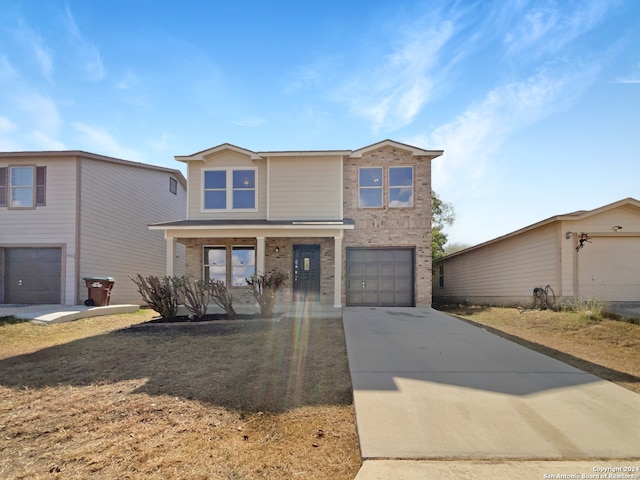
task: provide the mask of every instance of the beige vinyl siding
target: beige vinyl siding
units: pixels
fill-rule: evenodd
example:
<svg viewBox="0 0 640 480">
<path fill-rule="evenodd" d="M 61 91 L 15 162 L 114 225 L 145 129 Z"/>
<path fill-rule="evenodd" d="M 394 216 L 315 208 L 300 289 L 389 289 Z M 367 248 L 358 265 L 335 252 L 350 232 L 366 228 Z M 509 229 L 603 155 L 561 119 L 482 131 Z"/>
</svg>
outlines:
<svg viewBox="0 0 640 480">
<path fill-rule="evenodd" d="M 171 173 L 151 169 L 89 159 L 81 159 L 81 172 L 82 199 L 81 206 L 81 247 L 80 282 L 84 276 L 113 276 L 116 282 L 112 295 L 111 303 L 141 303 L 141 299 L 129 277 L 139 273 L 145 275 L 164 275 L 166 271 L 166 242 L 162 232 L 148 230 L 148 224 L 178 220 L 184 217 L 186 193 L 182 185 L 178 181 L 178 194 L 174 195 L 169 190 Z M 185 260 L 184 246 L 177 245 L 176 273 L 182 273 Z M 86 300 L 86 289 L 82 287 L 78 300 Z"/>
<path fill-rule="evenodd" d="M 75 213 L 76 203 L 76 163 L 74 158 L 39 159 L 36 154 L 34 157 L 17 159 L 3 158 L 0 166 L 19 165 L 47 166 L 46 191 L 46 206 L 39 206 L 34 209 L 11 209 L 4 207 L 0 208 L 0 247 L 19 246 L 31 247 L 62 246 L 63 290 L 62 303 L 67 304 L 74 304 L 75 297 L 76 219 Z"/>
<path fill-rule="evenodd" d="M 267 191 L 267 160 L 251 160 L 248 156 L 232 151 L 223 151 L 211 156 L 205 161 L 189 161 L 188 166 L 189 196 L 188 203 L 188 218 L 193 220 L 212 219 L 266 219 Z M 203 171 L 209 169 L 216 169 L 219 168 L 257 168 L 256 191 L 257 211 L 203 211 Z"/>
<path fill-rule="evenodd" d="M 436 263 L 433 295 L 439 301 L 448 301 L 463 302 L 467 300 L 474 304 L 492 304 L 496 305 L 527 304 L 531 300 L 534 287 L 550 284 L 554 290 L 558 289 L 559 263 L 558 230 L 557 226 L 549 225 L 528 233 L 490 244 Z M 444 288 L 438 287 L 438 265 L 444 265 Z"/>
<path fill-rule="evenodd" d="M 324 156 L 306 157 L 270 157 L 270 182 L 269 216 L 270 220 L 334 220 L 341 219 L 341 156 Z"/>
</svg>

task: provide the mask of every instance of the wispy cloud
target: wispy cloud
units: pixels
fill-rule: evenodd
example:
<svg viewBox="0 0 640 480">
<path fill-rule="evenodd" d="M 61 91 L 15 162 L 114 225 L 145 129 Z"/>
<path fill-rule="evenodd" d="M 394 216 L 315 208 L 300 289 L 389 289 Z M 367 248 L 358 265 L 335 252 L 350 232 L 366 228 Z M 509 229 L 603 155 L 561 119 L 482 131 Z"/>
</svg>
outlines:
<svg viewBox="0 0 640 480">
<path fill-rule="evenodd" d="M 617 77 L 613 83 L 626 84 L 640 84 L 640 62 L 638 62 L 629 74 Z"/>
<path fill-rule="evenodd" d="M 83 35 L 74 18 L 68 4 L 65 8 L 66 17 L 65 18 L 68 30 L 70 34 L 72 43 L 78 57 L 83 63 L 83 67 L 89 79 L 99 81 L 105 77 L 105 71 L 101 55 L 99 49 L 89 40 Z"/>
<path fill-rule="evenodd" d="M 566 2 L 536 1 L 530 4 L 526 2 L 520 4 L 521 9 L 516 6 L 512 13 L 511 22 L 513 26 L 505 33 L 504 40 L 508 53 L 518 54 L 525 50 L 533 51 L 535 55 L 555 53 L 562 49 L 577 38 L 589 31 L 599 24 L 610 10 L 619 4 L 619 0 L 590 0 L 581 2 L 571 3 Z"/>
<path fill-rule="evenodd" d="M 265 122 L 266 121 L 262 118 L 258 117 L 250 117 L 245 119 L 239 120 L 232 120 L 232 124 L 239 126 L 246 127 L 258 127 L 264 124 Z"/>
<path fill-rule="evenodd" d="M 18 105 L 21 111 L 28 116 L 29 122 L 35 126 L 36 130 L 42 130 L 52 134 L 57 132 L 62 122 L 56 103 L 52 98 L 44 96 L 38 93 L 24 93 L 17 99 Z"/>
<path fill-rule="evenodd" d="M 16 70 L 5 55 L 0 55 L 0 80 L 7 80 L 15 78 L 19 75 Z"/>
<path fill-rule="evenodd" d="M 16 129 L 16 127 L 8 118 L 1 116 L 0 117 L 0 132 L 3 133 L 10 132 Z"/>
<path fill-rule="evenodd" d="M 66 150 L 67 148 L 64 143 L 52 137 L 48 134 L 44 132 L 40 131 L 33 131 L 27 135 L 27 139 L 31 145 L 35 145 L 38 149 L 49 150 Z"/>
<path fill-rule="evenodd" d="M 73 127 L 83 136 L 78 143 L 86 145 L 86 150 L 93 151 L 106 155 L 124 159 L 145 162 L 145 156 L 134 150 L 121 145 L 117 141 L 105 128 L 92 126 L 79 122 L 74 122 Z"/>
<path fill-rule="evenodd" d="M 17 19 L 17 25 L 13 32 L 13 36 L 17 41 L 30 55 L 37 64 L 41 73 L 45 78 L 50 79 L 53 67 L 53 51 L 45 42 L 39 34 L 27 25 L 23 18 Z"/>
<path fill-rule="evenodd" d="M 380 66 L 372 71 L 364 72 L 349 84 L 343 92 L 345 98 L 349 98 L 350 107 L 353 112 L 368 119 L 371 123 L 374 132 L 395 130 L 411 123 L 429 99 L 434 83 L 434 74 L 433 70 L 439 59 L 441 51 L 454 33 L 454 23 L 449 20 L 442 20 L 436 17 L 430 17 L 406 26 L 405 33 L 396 41 L 392 43 L 391 52 L 383 58 Z"/>
<path fill-rule="evenodd" d="M 128 90 L 136 86 L 139 82 L 139 78 L 129 69 L 122 77 L 121 79 L 116 82 L 116 88 L 123 90 Z"/>
<path fill-rule="evenodd" d="M 500 148 L 508 137 L 520 128 L 538 121 L 573 104 L 575 100 L 592 81 L 601 67 L 597 64 L 567 67 L 565 70 L 552 73 L 546 68 L 541 68 L 539 72 L 523 80 L 513 82 L 497 87 L 491 91 L 481 100 L 471 105 L 454 120 L 437 128 L 431 134 L 415 137 L 410 140 L 414 144 L 432 148 L 444 148 L 445 154 L 443 160 L 434 163 L 433 169 L 434 184 L 441 188 L 453 188 L 464 185 L 466 190 L 484 186 L 487 173 L 489 160 Z"/>
</svg>

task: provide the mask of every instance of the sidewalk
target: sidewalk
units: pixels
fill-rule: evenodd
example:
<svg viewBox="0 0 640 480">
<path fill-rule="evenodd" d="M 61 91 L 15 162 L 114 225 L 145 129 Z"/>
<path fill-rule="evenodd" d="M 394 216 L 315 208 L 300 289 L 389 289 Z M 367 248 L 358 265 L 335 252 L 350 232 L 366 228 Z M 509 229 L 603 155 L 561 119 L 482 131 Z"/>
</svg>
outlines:
<svg viewBox="0 0 640 480">
<path fill-rule="evenodd" d="M 13 316 L 20 319 L 30 320 L 39 323 L 45 324 L 62 323 L 89 317 L 127 313 L 135 312 L 141 308 L 137 305 L 128 305 L 113 305 L 97 307 L 89 307 L 82 305 L 67 306 L 63 305 L 8 305 L 0 306 L 0 318 L 4 316 Z"/>
<path fill-rule="evenodd" d="M 542 478 L 546 474 L 592 475 L 594 466 L 640 466 L 640 395 L 492 334 L 482 329 L 429 308 L 352 308 L 344 308 L 343 318 L 353 389 L 358 432 L 364 464 L 356 480 L 451 478 Z"/>
</svg>

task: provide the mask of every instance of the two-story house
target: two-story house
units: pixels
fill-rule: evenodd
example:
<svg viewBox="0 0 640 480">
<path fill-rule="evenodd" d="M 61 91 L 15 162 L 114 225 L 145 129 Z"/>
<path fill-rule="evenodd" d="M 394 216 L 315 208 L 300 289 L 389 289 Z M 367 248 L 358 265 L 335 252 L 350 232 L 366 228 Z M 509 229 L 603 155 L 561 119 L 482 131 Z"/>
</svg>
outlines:
<svg viewBox="0 0 640 480">
<path fill-rule="evenodd" d="M 110 303 L 142 304 L 142 300 L 129 276 L 139 273 L 163 275 L 166 267 L 165 243 L 161 232 L 148 231 L 147 224 L 182 218 L 186 209 L 186 180 L 180 171 L 78 151 L 47 151 L 43 152 L 0 152 L 0 304 L 81 304 L 88 297 L 84 277 L 109 276 L 115 279 Z M 185 254 L 178 249 L 177 269 L 183 268 Z"/>
<path fill-rule="evenodd" d="M 194 278 L 209 278 L 224 281 L 239 301 L 251 302 L 245 286 L 245 277 L 277 270 L 289 275 L 283 302 L 303 296 L 340 309 L 343 305 L 408 306 L 431 304 L 431 160 L 443 154 L 438 150 L 426 150 L 388 140 L 355 150 L 254 152 L 228 143 L 187 156 L 176 156 L 176 160 L 187 163 L 188 191 L 187 219 L 151 225 L 150 230 L 164 230 L 167 246 L 167 274 L 173 274 L 176 245 L 186 245 L 186 273 Z"/>
</svg>

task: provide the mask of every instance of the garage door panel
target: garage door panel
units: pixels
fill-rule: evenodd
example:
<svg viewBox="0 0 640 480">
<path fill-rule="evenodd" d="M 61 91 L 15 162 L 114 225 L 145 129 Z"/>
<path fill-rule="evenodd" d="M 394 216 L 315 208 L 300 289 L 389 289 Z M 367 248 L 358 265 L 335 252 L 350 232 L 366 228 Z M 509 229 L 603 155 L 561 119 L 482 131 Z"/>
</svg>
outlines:
<svg viewBox="0 0 640 480">
<path fill-rule="evenodd" d="M 580 298 L 587 300 L 594 299 L 600 301 L 640 301 L 640 243 L 637 238 L 627 237 L 612 238 L 608 237 L 597 237 L 578 252 L 578 294 Z"/>
<path fill-rule="evenodd" d="M 387 264 L 380 264 L 379 268 L 379 272 L 381 276 L 395 276 L 396 274 L 396 267 L 393 263 L 389 263 Z"/>
<path fill-rule="evenodd" d="M 348 248 L 346 257 L 347 261 L 347 305 L 386 306 L 414 306 L 414 285 L 415 281 L 413 261 L 415 253 L 413 248 Z"/>
<path fill-rule="evenodd" d="M 62 253 L 62 248 L 6 248 L 5 253 L 5 302 L 19 304 L 56 304 L 61 303 Z"/>
<path fill-rule="evenodd" d="M 379 275 L 379 268 L 378 264 L 365 264 L 363 270 L 363 274 L 366 276 L 374 276 L 374 277 Z"/>
</svg>

